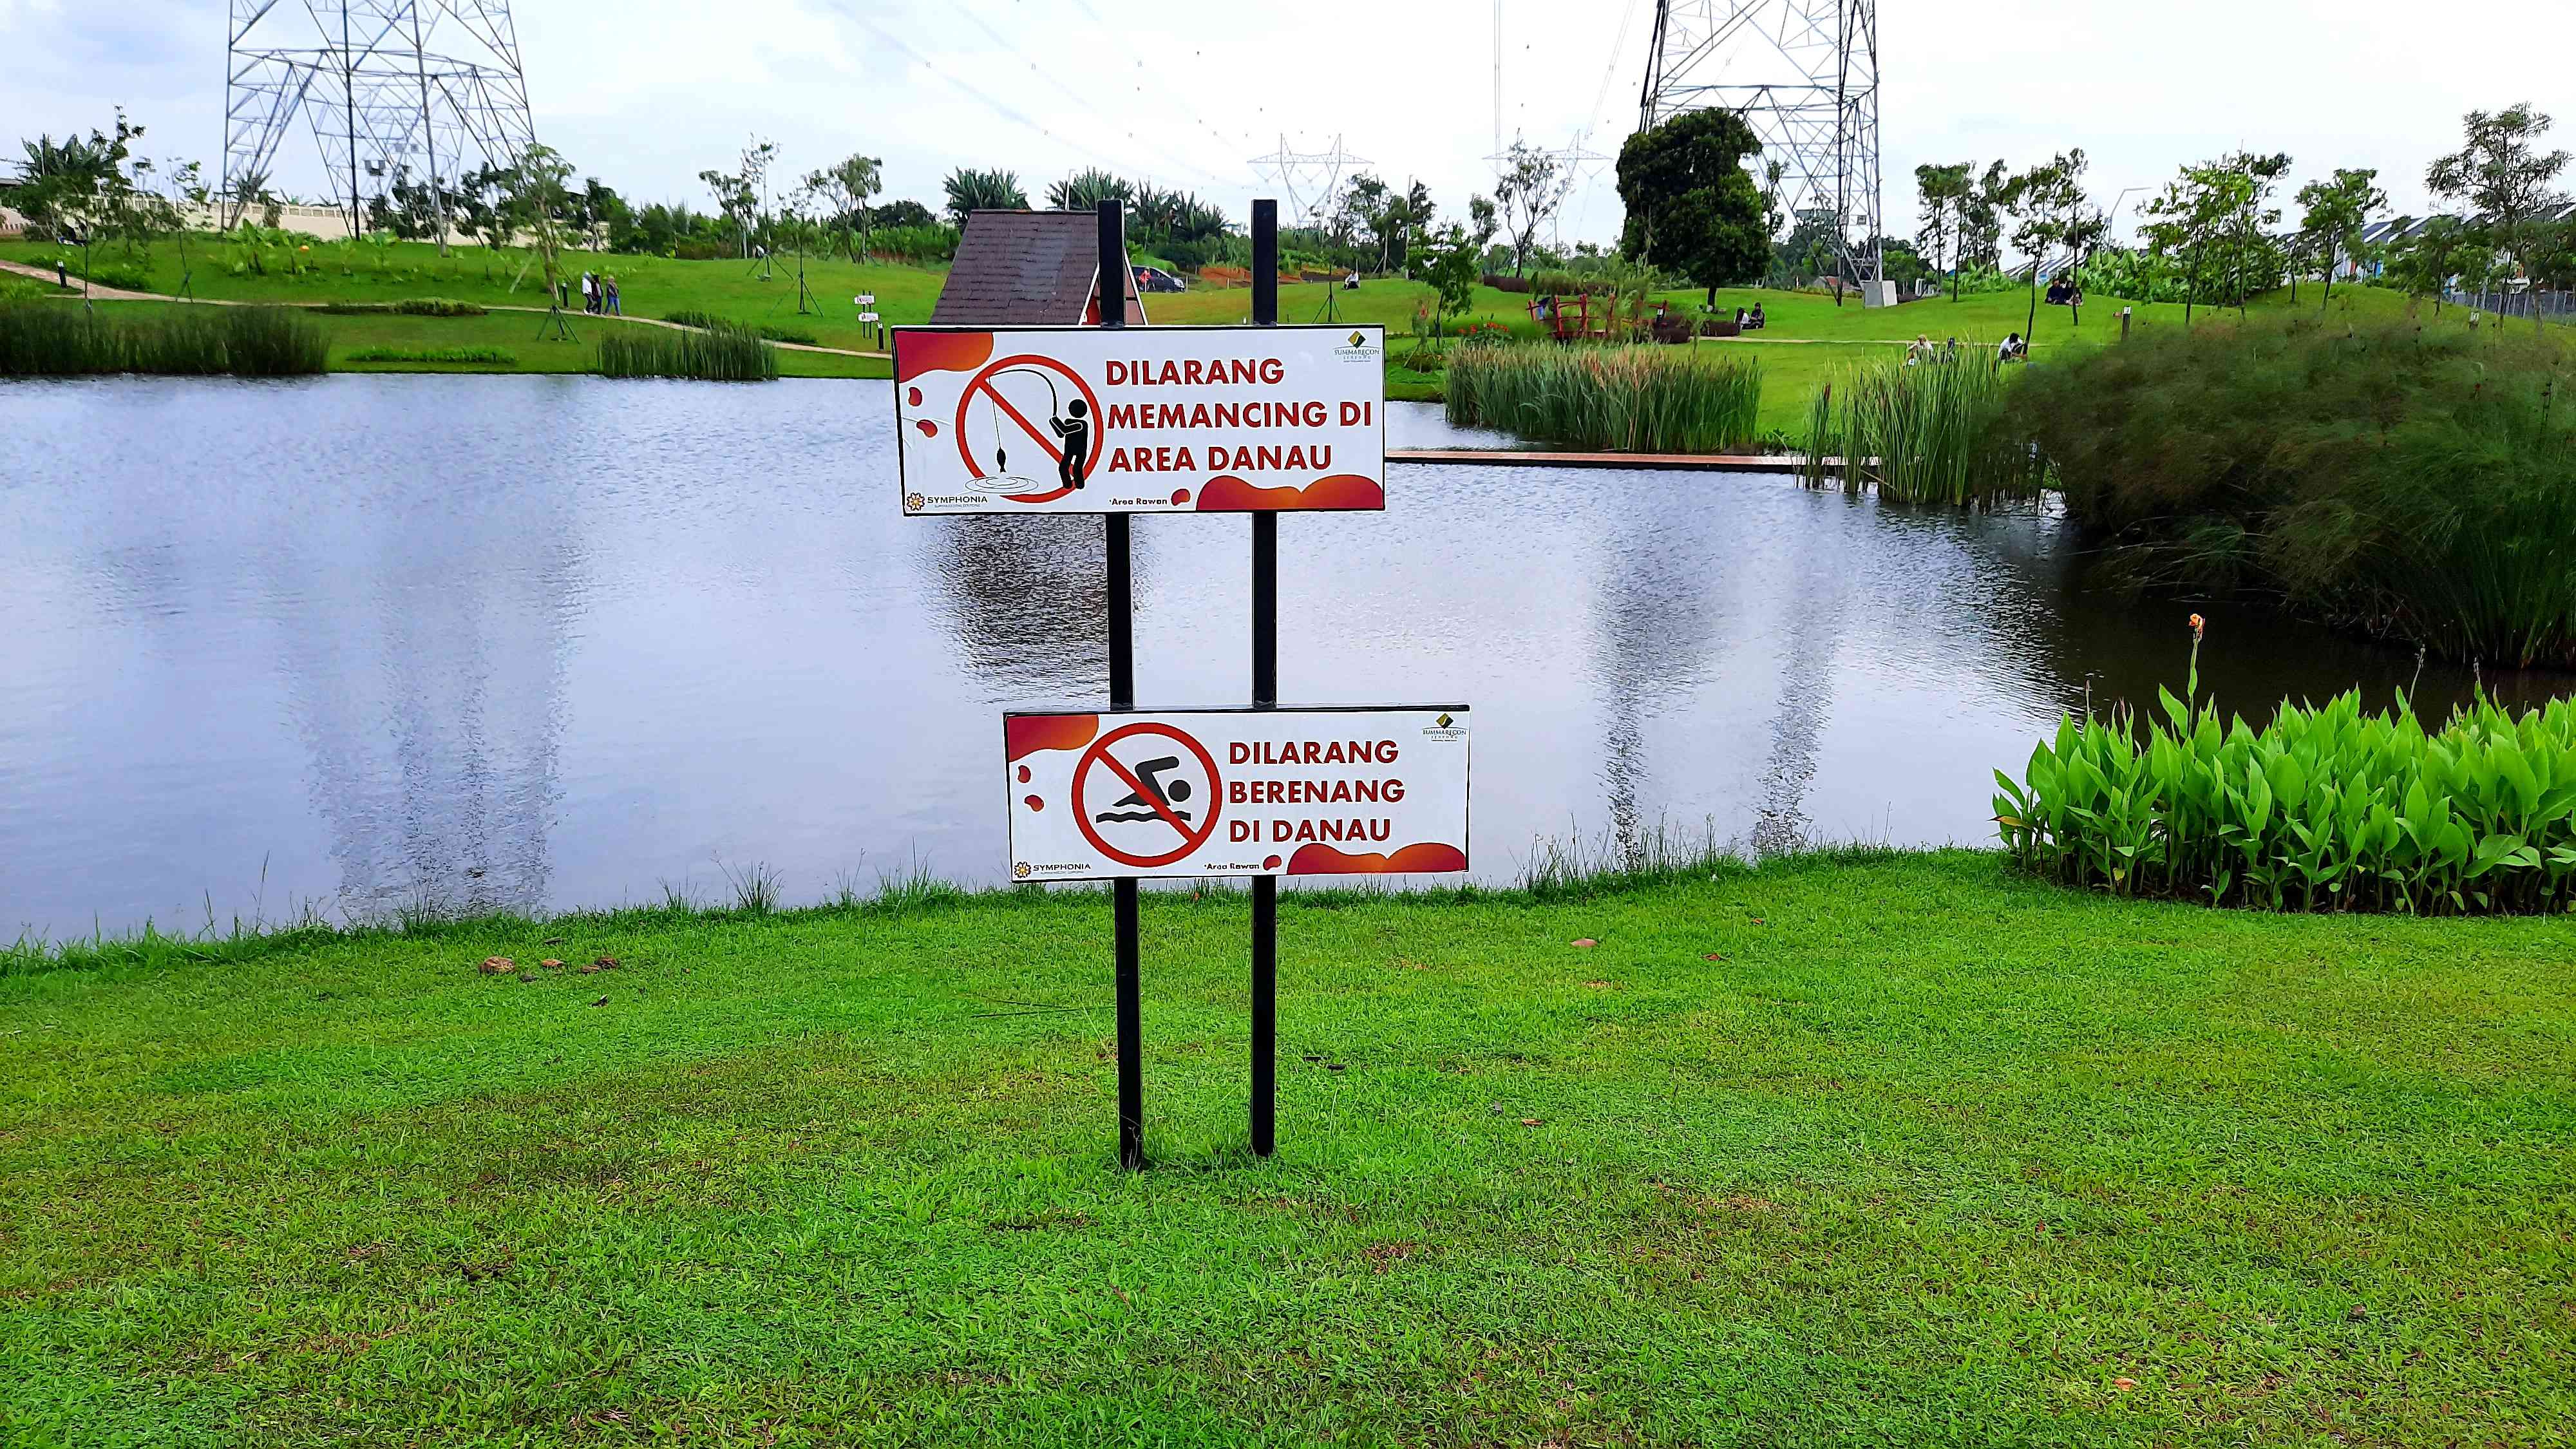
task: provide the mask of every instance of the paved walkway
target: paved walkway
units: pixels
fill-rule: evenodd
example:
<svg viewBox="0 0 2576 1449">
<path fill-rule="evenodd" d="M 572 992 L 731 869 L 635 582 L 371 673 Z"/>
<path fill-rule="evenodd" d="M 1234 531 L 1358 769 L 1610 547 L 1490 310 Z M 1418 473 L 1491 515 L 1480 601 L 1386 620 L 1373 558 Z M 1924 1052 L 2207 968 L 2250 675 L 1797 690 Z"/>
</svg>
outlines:
<svg viewBox="0 0 2576 1449">
<path fill-rule="evenodd" d="M 1624 468 L 1771 474 L 1797 472 L 1806 460 L 1796 455 L 1689 455 L 1600 452 L 1579 453 L 1508 449 L 1389 449 L 1386 455 L 1388 462 L 1523 467 Z M 1840 458 L 1823 459 L 1827 467 L 1840 468 Z"/>
<path fill-rule="evenodd" d="M 259 303 L 235 299 L 188 298 L 91 285 L 86 293 L 91 300 L 126 301 L 153 301 L 205 305 L 278 305 L 302 308 L 322 308 L 331 302 L 298 302 Z M 771 345 L 785 350 L 891 361 L 890 353 L 836 348 L 817 344 L 775 342 Z M 53 284 L 56 279 L 52 270 L 0 259 L 0 270 Z M 682 331 L 702 330 L 661 319 L 623 316 L 609 319 Z M 527 306 L 486 304 L 484 310 L 545 315 L 552 309 Z M 586 312 L 567 314 L 591 320 Z"/>
</svg>

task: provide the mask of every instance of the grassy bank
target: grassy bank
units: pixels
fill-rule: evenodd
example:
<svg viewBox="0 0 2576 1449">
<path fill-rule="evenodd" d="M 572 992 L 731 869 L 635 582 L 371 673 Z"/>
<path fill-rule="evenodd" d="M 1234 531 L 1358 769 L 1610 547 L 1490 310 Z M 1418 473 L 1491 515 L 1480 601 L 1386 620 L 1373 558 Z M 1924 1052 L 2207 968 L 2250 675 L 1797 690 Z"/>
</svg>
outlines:
<svg viewBox="0 0 2576 1449">
<path fill-rule="evenodd" d="M 1764 387 L 1760 364 L 1748 355 L 1645 345 L 1618 348 L 1480 345 L 1454 350 L 1445 366 L 1445 413 L 1452 425 L 1505 429 L 1531 439 L 1589 451 L 1612 450 L 1643 453 L 1747 452 L 1755 443 Z"/>
<path fill-rule="evenodd" d="M 645 320 L 570 316 L 574 341 L 558 340 L 545 315 L 500 310 L 483 316 L 437 317 L 376 314 L 340 315 L 305 308 L 298 313 L 321 331 L 328 344 L 327 367 L 331 372 L 580 373 L 594 370 L 601 337 L 666 333 Z M 890 378 L 890 365 L 882 360 L 781 348 L 773 349 L 782 377 Z M 153 302 L 101 302 L 93 305 L 100 316 L 108 318 L 172 313 L 209 314 L 219 309 Z M 470 349 L 503 355 L 475 362 L 439 361 L 433 355 Z M 369 357 L 378 353 L 404 354 L 390 359 Z"/>
<path fill-rule="evenodd" d="M 1284 903 L 1282 1156 L 1257 1164 L 1243 1153 L 1244 904 L 1155 897 L 1144 912 L 1151 1174 L 1113 1172 L 1107 907 L 1099 898 L 1004 897 L 762 918 L 653 914 L 343 940 L 0 979 L 0 1418 L 12 1443 L 1149 1443 L 1552 1444 L 2553 1442 L 2575 1418 L 2569 1238 L 2576 1229 L 2576 948 L 2553 922 L 2286 918 L 2114 901 L 2017 878 L 1992 854 L 1782 864 L 1585 898 Z"/>
<path fill-rule="evenodd" d="M 0 377 L 43 377 L 131 373 L 276 377 L 316 374 L 326 370 L 327 341 L 300 310 L 268 307 L 172 308 L 149 312 L 102 311 L 45 301 L 0 303 Z"/>
</svg>

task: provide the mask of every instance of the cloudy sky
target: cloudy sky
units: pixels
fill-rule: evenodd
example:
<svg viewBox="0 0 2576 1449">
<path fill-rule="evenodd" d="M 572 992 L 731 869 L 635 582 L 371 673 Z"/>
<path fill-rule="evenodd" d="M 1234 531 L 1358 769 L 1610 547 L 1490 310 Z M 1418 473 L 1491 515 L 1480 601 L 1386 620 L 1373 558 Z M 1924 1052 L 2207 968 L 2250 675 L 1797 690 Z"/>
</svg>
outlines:
<svg viewBox="0 0 2576 1449">
<path fill-rule="evenodd" d="M 857 150 L 884 158 L 890 193 L 938 205 L 940 176 L 956 165 L 1009 167 L 1030 187 L 1091 163 L 1197 190 L 1238 217 L 1265 185 L 1250 159 L 1280 149 L 1325 151 L 1337 136 L 1381 176 L 1422 178 L 1451 213 L 1491 181 L 1496 11 L 1490 0 L 1304 0 L 1294 7 L 1081 0 L 516 0 L 538 135 L 633 198 L 708 201 L 695 173 L 728 165 L 751 134 L 781 143 L 780 174 L 802 173 Z M 2528 99 L 2567 117 L 2561 138 L 2576 147 L 2576 95 L 2563 66 L 2563 0 L 2493 0 L 2461 14 L 2371 0 L 1883 0 L 1880 41 L 1888 229 L 1910 231 L 1918 162 L 2002 158 L 2017 166 L 2081 145 L 2100 201 L 2162 183 L 2179 163 L 2241 147 L 2291 152 L 2299 180 L 2342 166 L 2375 166 L 2399 210 L 2424 210 L 2424 163 L 2455 140 L 2462 111 Z M 149 128 L 148 152 L 218 162 L 222 147 L 225 7 L 216 0 L 0 0 L 0 139 L 105 124 L 118 103 Z M 1501 0 L 1501 132 L 1560 148 L 1581 135 L 1606 156 L 1633 125 L 1656 0 Z M 1614 237 L 1621 212 L 1605 160 L 1567 206 L 1564 239 Z M 284 0 L 262 25 L 281 47 L 313 44 L 306 5 Z M 297 138 L 277 169 L 287 190 L 320 190 L 310 137 Z M 1726 69 L 1729 83 L 1771 78 L 1750 55 Z M 2139 196 L 2118 208 L 2124 233 Z"/>
</svg>

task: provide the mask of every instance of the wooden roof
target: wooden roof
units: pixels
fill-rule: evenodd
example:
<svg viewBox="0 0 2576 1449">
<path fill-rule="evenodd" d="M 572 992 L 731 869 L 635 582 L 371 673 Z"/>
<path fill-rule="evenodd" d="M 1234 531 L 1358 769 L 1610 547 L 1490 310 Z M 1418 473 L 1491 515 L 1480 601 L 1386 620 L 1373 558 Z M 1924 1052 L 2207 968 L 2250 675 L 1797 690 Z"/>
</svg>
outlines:
<svg viewBox="0 0 2576 1449">
<path fill-rule="evenodd" d="M 1097 272 L 1099 240 L 1097 215 L 1093 212 L 980 210 L 970 213 L 956 255 L 930 321 L 935 325 L 1075 325 L 1087 321 Z M 1132 268 L 1121 265 L 1129 325 L 1141 325 L 1147 320 L 1134 288 Z"/>
</svg>

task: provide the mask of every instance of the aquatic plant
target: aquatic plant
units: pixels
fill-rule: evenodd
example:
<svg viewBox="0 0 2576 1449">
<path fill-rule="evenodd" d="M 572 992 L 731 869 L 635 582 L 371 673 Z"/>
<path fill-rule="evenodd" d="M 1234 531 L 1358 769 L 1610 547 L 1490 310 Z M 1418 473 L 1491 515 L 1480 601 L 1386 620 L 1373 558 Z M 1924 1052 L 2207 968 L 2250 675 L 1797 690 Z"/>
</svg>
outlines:
<svg viewBox="0 0 2576 1449">
<path fill-rule="evenodd" d="M 645 326 L 614 327 L 601 335 L 598 345 L 598 373 L 613 378 L 682 378 L 716 381 L 771 381 L 779 375 L 776 351 L 752 329 L 719 318 L 703 329 L 686 331 Z"/>
<path fill-rule="evenodd" d="M 372 346 L 354 350 L 345 355 L 344 361 L 352 363 L 402 363 L 469 364 L 513 366 L 519 361 L 515 352 L 503 348 L 484 346 L 437 348 L 404 348 L 388 346 Z"/>
<path fill-rule="evenodd" d="M 2289 702 L 2260 730 L 2236 717 L 2222 723 L 2216 705 L 2159 691 L 2161 715 L 2063 718 L 2053 741 L 2037 746 L 2019 783 L 1998 770 L 1994 808 L 2003 843 L 2024 865 L 2062 882 L 2129 896 L 2170 896 L 2278 910 L 2389 910 L 2415 913 L 2562 912 L 2576 897 L 2576 705 L 2564 698 L 2518 715 L 2482 697 L 2429 732 L 2406 703 L 2380 715 L 2364 713 L 2356 690 L 2316 708 Z M 2202 621 L 2193 616 L 2195 667 Z M 2197 696 L 2196 666 L 2185 693 Z"/>
<path fill-rule="evenodd" d="M 1614 348 L 1504 345 L 1458 348 L 1447 358 L 1446 415 L 1454 425 L 1503 429 L 1530 438 L 1590 449 L 1660 453 L 1712 453 L 1744 450 L 1756 435 L 1762 383 L 1758 361 L 1697 348 L 1646 345 Z"/>
<path fill-rule="evenodd" d="M 2044 478 L 2028 446 L 2002 427 L 2009 381 L 1994 362 L 1991 350 L 1973 345 L 1959 355 L 1907 364 L 1892 360 L 1844 369 L 1819 391 L 1811 407 L 1803 479 L 1809 486 L 1824 487 L 1830 475 L 1850 494 L 1874 488 L 1884 500 L 1984 508 L 2038 497 Z"/>
<path fill-rule="evenodd" d="M 187 375 L 290 376 L 325 372 L 329 344 L 321 329 L 291 309 L 255 307 L 196 307 L 144 313 L 102 312 L 61 302 L 0 303 L 0 376 L 61 376 L 125 373 Z"/>
<path fill-rule="evenodd" d="M 2069 513 L 2117 571 L 2140 585 L 2259 590 L 2306 612 L 2458 657 L 2519 665 L 2576 663 L 2576 396 L 2558 401 L 2576 380 L 2576 349 L 2561 335 L 2391 321 L 2255 320 L 2249 323 L 2145 331 L 2122 345 L 2035 367 L 2011 392 L 2015 432 L 2036 441 L 2053 465 Z"/>
</svg>

